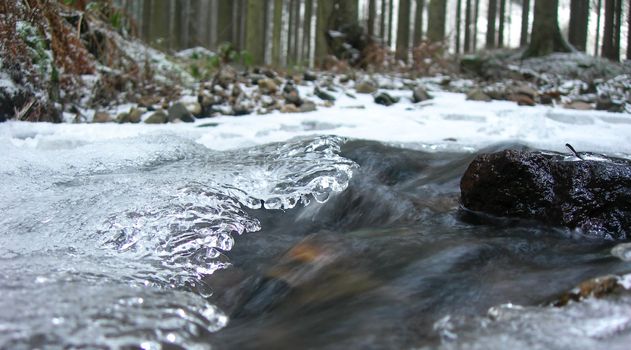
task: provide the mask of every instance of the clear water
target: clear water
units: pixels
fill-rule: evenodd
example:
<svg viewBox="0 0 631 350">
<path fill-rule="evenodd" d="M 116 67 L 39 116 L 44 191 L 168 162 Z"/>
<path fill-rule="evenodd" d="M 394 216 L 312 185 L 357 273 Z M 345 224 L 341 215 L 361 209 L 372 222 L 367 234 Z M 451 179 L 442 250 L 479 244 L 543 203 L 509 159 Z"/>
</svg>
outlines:
<svg viewBox="0 0 631 350">
<path fill-rule="evenodd" d="M 11 140 L 1 140 L 0 254 L 0 348 L 141 348 L 145 349 L 342 348 L 503 348 L 508 340 L 518 348 L 593 348 L 601 345 L 622 348 L 631 337 L 631 299 L 627 294 L 555 308 L 544 305 L 582 281 L 600 275 L 631 272 L 627 248 L 611 242 L 591 240 L 577 233 L 527 223 L 483 222 L 458 210 L 458 180 L 474 154 L 419 151 L 333 137 L 314 137 L 226 152 L 211 151 L 187 139 L 171 135 L 153 135 L 98 142 L 51 141 L 34 148 L 16 147 Z"/>
</svg>

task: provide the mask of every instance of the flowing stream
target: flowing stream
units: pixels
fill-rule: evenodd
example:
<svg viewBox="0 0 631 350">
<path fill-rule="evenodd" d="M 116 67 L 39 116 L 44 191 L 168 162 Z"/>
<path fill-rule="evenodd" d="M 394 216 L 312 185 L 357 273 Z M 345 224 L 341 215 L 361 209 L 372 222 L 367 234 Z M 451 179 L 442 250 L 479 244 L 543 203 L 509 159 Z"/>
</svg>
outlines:
<svg viewBox="0 0 631 350">
<path fill-rule="evenodd" d="M 129 348 L 158 349 L 447 348 L 502 349 L 510 342 L 514 348 L 587 349 L 604 346 L 624 350 L 631 340 L 631 297 L 629 293 L 555 308 L 547 305 L 564 292 L 590 277 L 631 272 L 631 264 L 610 254 L 616 243 L 582 237 L 579 233 L 527 223 L 485 222 L 459 208 L 459 179 L 475 154 L 459 152 L 431 152 L 330 136 L 310 137 L 231 151 L 211 151 L 187 139 L 171 135 L 133 136 L 114 142 L 54 142 L 39 148 L 17 147 L 7 140 L 2 140 L 0 213 L 0 348 Z M 486 152 L 520 145 L 497 145 Z"/>
</svg>

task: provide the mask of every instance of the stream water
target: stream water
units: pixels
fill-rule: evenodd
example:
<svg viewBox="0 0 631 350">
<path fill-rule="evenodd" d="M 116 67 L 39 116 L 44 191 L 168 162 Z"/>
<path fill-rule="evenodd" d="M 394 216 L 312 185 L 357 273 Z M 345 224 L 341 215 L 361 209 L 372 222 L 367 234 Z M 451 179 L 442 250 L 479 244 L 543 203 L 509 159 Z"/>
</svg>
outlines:
<svg viewBox="0 0 631 350">
<path fill-rule="evenodd" d="M 365 348 L 505 348 L 507 343 L 518 349 L 545 348 L 627 348 L 631 338 L 631 297 L 626 294 L 572 304 L 561 309 L 545 305 L 584 280 L 608 274 L 623 274 L 631 271 L 631 264 L 612 255 L 613 242 L 588 239 L 575 232 L 532 224 L 484 220 L 459 209 L 459 180 L 475 153 L 430 152 L 334 137 L 312 137 L 225 152 L 212 151 L 184 138 L 166 135 L 132 137 L 115 142 L 53 142 L 35 149 L 2 143 L 0 213 L 0 349 L 44 348 L 240 349 Z M 498 145 L 484 151 L 520 146 Z"/>
</svg>

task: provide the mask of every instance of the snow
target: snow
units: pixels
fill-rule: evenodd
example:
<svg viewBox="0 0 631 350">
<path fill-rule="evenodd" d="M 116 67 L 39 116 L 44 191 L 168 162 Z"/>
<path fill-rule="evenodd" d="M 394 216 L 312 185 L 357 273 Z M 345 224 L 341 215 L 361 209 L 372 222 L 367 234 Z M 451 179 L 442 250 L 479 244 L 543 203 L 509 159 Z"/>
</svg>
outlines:
<svg viewBox="0 0 631 350">
<path fill-rule="evenodd" d="M 335 135 L 352 138 L 374 140 L 412 148 L 470 152 L 497 143 L 521 143 L 537 148 L 565 152 L 565 144 L 570 142 L 579 152 L 588 151 L 622 156 L 631 155 L 631 115 L 597 111 L 579 111 L 546 106 L 524 107 L 505 101 L 481 102 L 466 100 L 464 94 L 444 92 L 432 92 L 434 99 L 418 104 L 410 102 L 410 91 L 392 90 L 387 93 L 401 97 L 401 102 L 389 107 L 374 104 L 371 95 L 357 94 L 354 99 L 341 91 L 334 93 L 338 99 L 332 108 L 320 106 L 316 112 L 297 114 L 282 114 L 278 112 L 266 115 L 251 115 L 240 117 L 224 116 L 200 120 L 192 124 L 139 125 L 119 124 L 63 124 L 59 125 L 10 122 L 0 125 L 0 139 L 8 140 L 17 147 L 47 148 L 60 144 L 78 144 L 126 138 L 150 134 L 172 134 L 193 140 L 213 150 L 226 150 L 273 142 L 278 142 L 305 135 Z M 317 97 L 311 96 L 312 87 L 301 87 L 301 95 L 321 104 Z M 213 122 L 216 126 L 199 128 L 199 126 Z M 124 105 L 121 110 L 130 108 Z"/>
</svg>

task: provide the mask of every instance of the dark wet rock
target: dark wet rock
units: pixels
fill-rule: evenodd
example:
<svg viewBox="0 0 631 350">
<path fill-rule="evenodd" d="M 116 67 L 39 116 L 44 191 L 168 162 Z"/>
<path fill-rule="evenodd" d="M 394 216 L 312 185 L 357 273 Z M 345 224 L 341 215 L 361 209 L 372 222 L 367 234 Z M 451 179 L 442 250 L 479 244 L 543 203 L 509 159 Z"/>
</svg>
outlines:
<svg viewBox="0 0 631 350">
<path fill-rule="evenodd" d="M 299 92 L 294 85 L 290 84 L 286 84 L 283 89 L 283 96 L 285 100 L 288 104 L 292 104 L 296 106 L 301 106 L 303 102 L 301 96 L 300 98 Z"/>
<path fill-rule="evenodd" d="M 356 92 L 362 94 L 371 94 L 377 91 L 378 90 L 378 86 L 374 81 L 367 79 L 366 79 L 357 83 L 355 87 Z"/>
<path fill-rule="evenodd" d="M 550 225 L 579 229 L 590 236 L 619 240 L 626 240 L 631 233 L 631 163 L 625 160 L 612 158 L 583 160 L 558 154 L 513 150 L 507 150 L 496 153 L 479 155 L 469 166 L 460 183 L 462 205 L 467 209 L 497 216 L 537 220 Z"/>
<path fill-rule="evenodd" d="M 304 113 L 308 112 L 312 112 L 317 110 L 316 104 L 312 101 L 306 100 L 305 99 L 300 107 L 300 112 Z"/>
<path fill-rule="evenodd" d="M 150 116 L 145 120 L 145 123 L 150 124 L 162 124 L 167 123 L 169 119 L 167 114 L 162 111 L 163 110 L 158 110 Z"/>
<path fill-rule="evenodd" d="M 419 86 L 413 89 L 412 102 L 417 103 L 422 102 L 427 100 L 432 99 L 432 97 L 423 86 Z"/>
<path fill-rule="evenodd" d="M 278 91 L 278 87 L 276 83 L 273 79 L 263 79 L 258 81 L 258 83 L 259 89 L 262 94 L 274 94 Z"/>
<path fill-rule="evenodd" d="M 303 75 L 304 82 L 305 81 L 316 81 L 318 77 L 316 73 L 312 71 L 305 71 Z"/>
<path fill-rule="evenodd" d="M 386 106 L 390 106 L 398 102 L 400 100 L 397 98 L 393 97 L 387 93 L 386 92 L 382 92 L 375 96 L 374 101 L 375 103 L 380 104 Z"/>
<path fill-rule="evenodd" d="M 325 91 L 324 91 L 318 87 L 317 86 L 314 90 L 314 95 L 315 95 L 322 100 L 327 101 L 335 101 L 336 99 L 334 96 L 329 93 Z"/>
<path fill-rule="evenodd" d="M 168 119 L 171 123 L 177 120 L 184 122 L 194 122 L 194 119 L 191 113 L 184 104 L 180 102 L 173 103 L 168 109 Z"/>
<path fill-rule="evenodd" d="M 491 99 L 483 90 L 478 88 L 475 88 L 468 92 L 466 96 L 467 100 L 478 101 L 490 102 L 492 100 Z"/>
<path fill-rule="evenodd" d="M 112 117 L 112 116 L 105 112 L 101 112 L 97 111 L 98 112 L 95 112 L 92 122 L 95 123 L 108 123 L 113 121 L 114 120 Z"/>
</svg>

